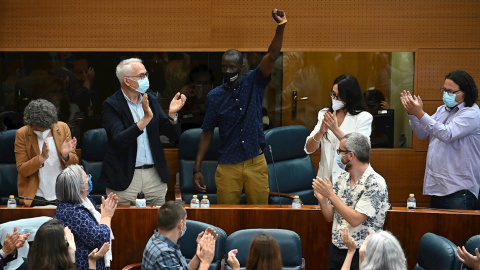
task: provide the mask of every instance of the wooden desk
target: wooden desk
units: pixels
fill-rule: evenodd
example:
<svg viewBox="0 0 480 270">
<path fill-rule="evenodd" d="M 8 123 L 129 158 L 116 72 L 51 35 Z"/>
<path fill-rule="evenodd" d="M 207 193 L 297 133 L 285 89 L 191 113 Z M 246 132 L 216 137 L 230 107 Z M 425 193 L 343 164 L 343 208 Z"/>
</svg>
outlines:
<svg viewBox="0 0 480 270">
<path fill-rule="evenodd" d="M 331 240 L 331 224 L 324 220 L 320 210 L 305 206 L 300 209 L 292 209 L 288 206 L 281 208 L 275 205 L 258 206 L 252 205 L 211 205 L 211 209 L 190 209 L 187 204 L 187 218 L 204 222 L 223 228 L 228 235 L 240 229 L 255 228 L 280 228 L 296 231 L 302 239 L 302 249 L 306 264 L 306 269 L 326 269 L 328 257 L 328 246 Z M 385 228 L 393 233 L 400 241 L 405 251 L 410 269 L 415 265 L 418 244 L 423 234 L 429 232 L 444 236 L 458 245 L 464 245 L 468 238 L 480 233 L 480 213 L 473 211 L 461 211 L 455 212 L 432 210 L 395 208 L 388 212 L 385 224 Z M 112 223 L 113 230 L 116 239 L 113 243 L 113 256 L 112 269 L 119 269 L 128 264 L 141 261 L 144 248 L 157 225 L 156 215 L 158 207 L 137 208 L 131 207 L 119 207 L 116 211 Z M 55 210 L 51 208 L 23 208 L 9 209 L 0 207 L 0 223 L 18 219 L 39 216 L 53 216 Z"/>
</svg>

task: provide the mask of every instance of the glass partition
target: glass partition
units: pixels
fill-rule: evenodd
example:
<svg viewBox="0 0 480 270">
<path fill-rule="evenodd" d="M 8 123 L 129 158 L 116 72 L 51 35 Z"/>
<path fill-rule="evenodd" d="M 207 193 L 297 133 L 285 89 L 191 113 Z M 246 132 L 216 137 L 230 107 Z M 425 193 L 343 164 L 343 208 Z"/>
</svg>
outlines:
<svg viewBox="0 0 480 270">
<path fill-rule="evenodd" d="M 168 111 L 169 102 L 178 91 L 188 96 L 187 102 L 181 112 L 182 122 L 182 131 L 192 128 L 200 127 L 203 121 L 205 96 L 212 89 L 222 84 L 221 61 L 222 52 L 16 52 L 1 52 L 0 63 L 0 130 L 13 129 L 23 126 L 22 115 L 25 107 L 31 99 L 42 98 L 49 100 L 58 107 L 59 119 L 70 126 L 73 135 L 79 139 L 86 130 L 102 127 L 101 118 L 101 103 L 121 87 L 115 75 L 115 67 L 121 60 L 132 57 L 141 58 L 149 74 L 150 91 L 157 93 L 159 102 L 164 110 Z M 350 73 L 358 79 L 370 110 L 375 119 L 372 137 L 372 147 L 411 147 L 412 135 L 405 112 L 399 100 L 399 93 L 404 89 L 413 91 L 414 57 L 413 52 L 285 52 L 278 59 L 275 65 L 271 81 L 265 91 L 263 124 L 265 129 L 286 125 L 301 124 L 312 130 L 316 123 L 319 109 L 330 106 L 331 99 L 328 94 L 335 78 L 344 73 Z M 244 52 L 244 74 L 258 66 L 265 52 Z M 176 142 L 171 142 L 166 138 L 161 138 L 166 147 L 176 147 Z"/>
</svg>

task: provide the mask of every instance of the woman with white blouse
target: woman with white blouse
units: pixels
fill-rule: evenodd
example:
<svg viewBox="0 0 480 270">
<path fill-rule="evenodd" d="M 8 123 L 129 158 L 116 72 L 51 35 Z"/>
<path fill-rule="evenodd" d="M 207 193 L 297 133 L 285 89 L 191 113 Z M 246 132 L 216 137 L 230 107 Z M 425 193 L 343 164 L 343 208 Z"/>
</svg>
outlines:
<svg viewBox="0 0 480 270">
<path fill-rule="evenodd" d="M 308 154 L 314 153 L 317 149 L 321 148 L 321 156 L 317 176 L 323 179 L 327 176 L 333 183 L 340 173 L 345 172 L 345 165 L 341 161 L 338 163 L 336 157 L 340 139 L 346 134 L 353 132 L 357 132 L 369 137 L 371 133 L 373 116 L 367 112 L 367 108 L 357 79 L 353 76 L 348 74 L 344 74 L 335 79 L 330 95 L 332 99 L 331 107 L 320 110 L 318 117 L 318 121 L 314 129 L 307 138 L 304 150 Z"/>
</svg>

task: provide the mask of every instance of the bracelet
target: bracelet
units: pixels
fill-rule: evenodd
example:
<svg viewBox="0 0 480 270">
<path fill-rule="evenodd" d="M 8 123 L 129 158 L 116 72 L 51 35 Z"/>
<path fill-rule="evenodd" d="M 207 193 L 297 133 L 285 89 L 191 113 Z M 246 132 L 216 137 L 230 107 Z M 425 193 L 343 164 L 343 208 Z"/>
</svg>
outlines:
<svg viewBox="0 0 480 270">
<path fill-rule="evenodd" d="M 200 173 L 201 173 L 201 170 L 195 170 L 194 169 L 193 174 Z"/>
<path fill-rule="evenodd" d="M 315 142 L 320 143 L 320 140 L 317 141 L 314 137 L 313 135 L 312 138 Z"/>
<path fill-rule="evenodd" d="M 287 23 L 288 20 L 285 20 L 285 21 L 278 23 L 278 27 L 279 26 L 283 24 Z"/>
</svg>

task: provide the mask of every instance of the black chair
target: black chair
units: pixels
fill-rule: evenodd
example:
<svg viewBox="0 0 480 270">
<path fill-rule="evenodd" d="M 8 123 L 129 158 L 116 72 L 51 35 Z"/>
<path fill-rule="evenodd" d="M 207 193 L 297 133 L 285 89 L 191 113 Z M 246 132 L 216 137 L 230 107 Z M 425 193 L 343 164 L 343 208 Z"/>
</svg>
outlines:
<svg viewBox="0 0 480 270">
<path fill-rule="evenodd" d="M 180 138 L 178 151 L 179 161 L 179 175 L 177 184 L 175 188 L 175 200 L 182 200 L 186 203 L 189 204 L 193 196 L 197 194 L 200 201 L 203 195 L 207 195 L 211 204 L 217 204 L 217 192 L 215 180 L 215 175 L 219 157 L 218 150 L 220 143 L 219 130 L 215 127 L 213 138 L 209 150 L 205 156 L 202 163 L 201 169 L 207 188 L 206 193 L 201 193 L 196 190 L 193 185 L 193 169 L 198 148 L 198 144 L 202 130 L 199 128 L 195 128 L 183 132 Z M 245 203 L 246 199 L 243 193 L 241 203 Z"/>
<path fill-rule="evenodd" d="M 317 204 L 318 202 L 314 195 L 312 187 L 312 180 L 316 177 L 310 156 L 305 153 L 304 148 L 305 141 L 309 133 L 308 129 L 304 126 L 298 125 L 292 125 L 275 128 L 265 131 L 266 146 L 264 150 L 269 170 L 269 185 L 270 191 L 269 204 L 277 204 L 281 201 L 282 204 L 291 204 L 294 195 L 298 195 L 304 204 L 311 205 Z M 270 149 L 270 145 L 273 153 L 273 161 Z M 278 192 L 280 193 L 280 199 L 278 196 Z M 278 182 L 278 191 L 277 189 L 277 180 Z"/>
<path fill-rule="evenodd" d="M 18 196 L 17 185 L 17 174 L 15 155 L 14 150 L 16 129 L 14 130 L 8 130 L 0 132 L 0 182 L 2 186 L 0 190 L 0 194 L 1 204 L 6 205 L 10 195 Z M 17 205 L 19 203 L 17 199 Z"/>
<path fill-rule="evenodd" d="M 203 222 L 192 220 L 187 220 L 187 229 L 184 235 L 178 240 L 177 244 L 179 244 L 182 254 L 188 262 L 195 256 L 197 246 L 196 239 L 199 233 L 206 230 L 209 227 L 213 228 L 218 234 L 218 239 L 216 240 L 215 251 L 214 257 L 211 265 L 209 269 L 212 270 L 217 270 L 221 269 L 221 261 L 224 254 L 226 240 L 227 236 L 224 230 L 220 228 Z"/>
<path fill-rule="evenodd" d="M 104 185 L 99 181 L 103 160 L 108 146 L 108 141 L 106 131 L 102 128 L 90 130 L 84 133 L 82 139 L 82 146 L 81 161 L 87 174 L 91 174 L 92 178 L 92 184 L 93 186 L 92 191 L 90 194 L 97 204 L 101 204 L 101 197 L 106 195 L 106 189 Z"/>
<path fill-rule="evenodd" d="M 452 270 L 460 269 L 461 264 L 456 255 L 456 250 L 457 246 L 446 238 L 432 233 L 427 233 L 422 236 L 419 244 L 417 256 L 417 263 L 414 268 L 414 270 L 439 270 L 437 269 L 447 270 L 451 269 Z"/>
<path fill-rule="evenodd" d="M 227 237 L 225 252 L 227 258 L 229 250 L 237 249 L 238 251 L 236 256 L 240 264 L 240 269 L 245 269 L 248 258 L 251 241 L 257 235 L 261 233 L 266 233 L 272 236 L 278 243 L 281 253 L 283 269 L 292 270 L 296 270 L 303 269 L 305 265 L 302 256 L 302 249 L 301 240 L 298 234 L 294 231 L 281 229 L 247 229 L 243 230 L 240 230 L 233 233 Z M 232 269 L 226 262 L 225 269 L 230 270 Z"/>
</svg>

